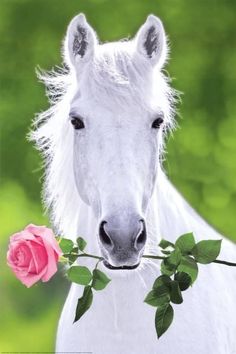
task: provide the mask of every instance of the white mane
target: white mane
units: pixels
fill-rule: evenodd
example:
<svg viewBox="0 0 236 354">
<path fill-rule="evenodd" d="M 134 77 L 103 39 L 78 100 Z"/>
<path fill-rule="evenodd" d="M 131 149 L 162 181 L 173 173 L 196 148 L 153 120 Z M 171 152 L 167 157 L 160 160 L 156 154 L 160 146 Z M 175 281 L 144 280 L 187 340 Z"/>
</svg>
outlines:
<svg viewBox="0 0 236 354">
<path fill-rule="evenodd" d="M 71 100 L 78 93 L 79 87 L 75 72 L 71 69 L 58 69 L 49 73 L 39 72 L 38 76 L 46 85 L 51 108 L 37 115 L 30 138 L 36 142 L 36 146 L 42 153 L 45 163 L 45 175 L 43 200 L 50 213 L 54 226 L 58 232 L 71 237 L 75 236 L 79 215 L 80 198 L 76 189 L 73 170 L 73 133 L 68 123 L 68 118 Z M 145 64 L 133 65 L 131 55 L 132 41 L 110 43 L 97 46 L 96 53 L 86 86 L 91 96 L 96 97 L 98 104 L 109 105 L 112 99 L 116 104 L 127 105 L 132 98 L 132 104 L 142 105 L 143 91 L 145 87 L 143 78 L 145 70 Z M 163 103 L 167 122 L 160 141 L 161 161 L 164 154 L 164 136 L 175 126 L 174 117 L 174 106 L 178 93 L 169 86 L 169 80 L 158 68 L 153 71 L 153 86 L 152 91 L 154 95 L 153 99 Z"/>
</svg>

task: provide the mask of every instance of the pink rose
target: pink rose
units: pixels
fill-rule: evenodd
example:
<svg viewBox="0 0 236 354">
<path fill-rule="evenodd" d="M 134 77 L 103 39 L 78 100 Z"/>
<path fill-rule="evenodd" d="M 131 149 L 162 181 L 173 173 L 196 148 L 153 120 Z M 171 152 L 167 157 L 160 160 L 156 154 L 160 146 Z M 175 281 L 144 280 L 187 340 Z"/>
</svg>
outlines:
<svg viewBox="0 0 236 354">
<path fill-rule="evenodd" d="M 41 280 L 46 283 L 57 271 L 57 265 L 59 258 L 62 254 L 62 252 L 51 229 L 44 226 L 38 226 L 30 224 L 22 231 L 11 236 L 10 240 L 9 249 L 7 255 L 7 262 L 18 279 L 25 285 L 29 287 L 36 283 L 37 281 Z"/>
</svg>

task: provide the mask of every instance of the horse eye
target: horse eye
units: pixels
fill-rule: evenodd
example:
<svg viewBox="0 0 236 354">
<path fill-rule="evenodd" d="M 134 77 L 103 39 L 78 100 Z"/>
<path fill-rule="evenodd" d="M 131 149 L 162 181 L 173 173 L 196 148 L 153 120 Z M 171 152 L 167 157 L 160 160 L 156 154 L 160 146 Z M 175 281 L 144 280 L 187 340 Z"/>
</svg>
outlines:
<svg viewBox="0 0 236 354">
<path fill-rule="evenodd" d="M 152 124 L 152 128 L 157 129 L 159 129 L 164 120 L 162 116 L 160 116 L 154 120 Z"/>
<path fill-rule="evenodd" d="M 83 121 L 80 117 L 72 116 L 71 119 L 71 124 L 73 125 L 74 129 L 78 130 L 81 129 L 85 128 L 84 122 Z"/>
</svg>

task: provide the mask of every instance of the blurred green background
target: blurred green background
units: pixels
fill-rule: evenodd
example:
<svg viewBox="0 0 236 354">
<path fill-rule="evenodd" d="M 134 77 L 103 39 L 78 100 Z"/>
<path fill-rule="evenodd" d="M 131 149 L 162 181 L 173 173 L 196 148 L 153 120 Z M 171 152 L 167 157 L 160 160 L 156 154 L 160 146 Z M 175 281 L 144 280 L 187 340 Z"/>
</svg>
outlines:
<svg viewBox="0 0 236 354">
<path fill-rule="evenodd" d="M 134 35 L 149 13 L 157 14 L 163 21 L 171 42 L 171 59 L 167 67 L 175 88 L 183 92 L 183 102 L 179 107 L 180 116 L 178 120 L 180 127 L 168 141 L 168 159 L 166 163 L 166 169 L 171 179 L 192 205 L 211 223 L 220 231 L 232 239 L 236 240 L 235 228 L 236 224 L 236 88 L 236 2 L 232 0 L 168 0 L 162 1 L 133 0 L 0 0 L 0 36 L 1 40 L 0 53 L 1 98 L 0 107 L 1 139 L 1 160 L 0 215 L 1 219 L 0 242 L 0 351 L 53 351 L 55 332 L 58 318 L 67 291 L 68 285 L 61 272 L 49 284 L 39 284 L 28 290 L 19 283 L 7 268 L 5 262 L 6 249 L 9 235 L 31 222 L 38 224 L 49 223 L 43 215 L 40 198 L 42 175 L 39 155 L 25 138 L 35 113 L 44 109 L 48 106 L 43 86 L 36 81 L 35 70 L 36 65 L 49 69 L 61 63 L 60 49 L 62 40 L 68 23 L 73 16 L 82 11 L 96 30 L 102 41 L 110 41 Z"/>
</svg>

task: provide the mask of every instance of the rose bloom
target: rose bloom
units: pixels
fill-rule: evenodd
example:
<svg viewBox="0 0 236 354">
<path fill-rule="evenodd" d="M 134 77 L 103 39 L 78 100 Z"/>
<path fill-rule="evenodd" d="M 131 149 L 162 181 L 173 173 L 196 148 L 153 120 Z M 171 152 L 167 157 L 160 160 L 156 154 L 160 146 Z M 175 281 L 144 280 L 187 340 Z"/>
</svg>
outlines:
<svg viewBox="0 0 236 354">
<path fill-rule="evenodd" d="M 40 280 L 47 282 L 57 271 L 57 265 L 59 258 L 62 254 L 62 252 L 51 229 L 44 226 L 38 226 L 30 224 L 22 231 L 11 236 L 7 256 L 7 262 L 16 276 L 22 283 L 28 287 L 30 287 Z"/>
</svg>

